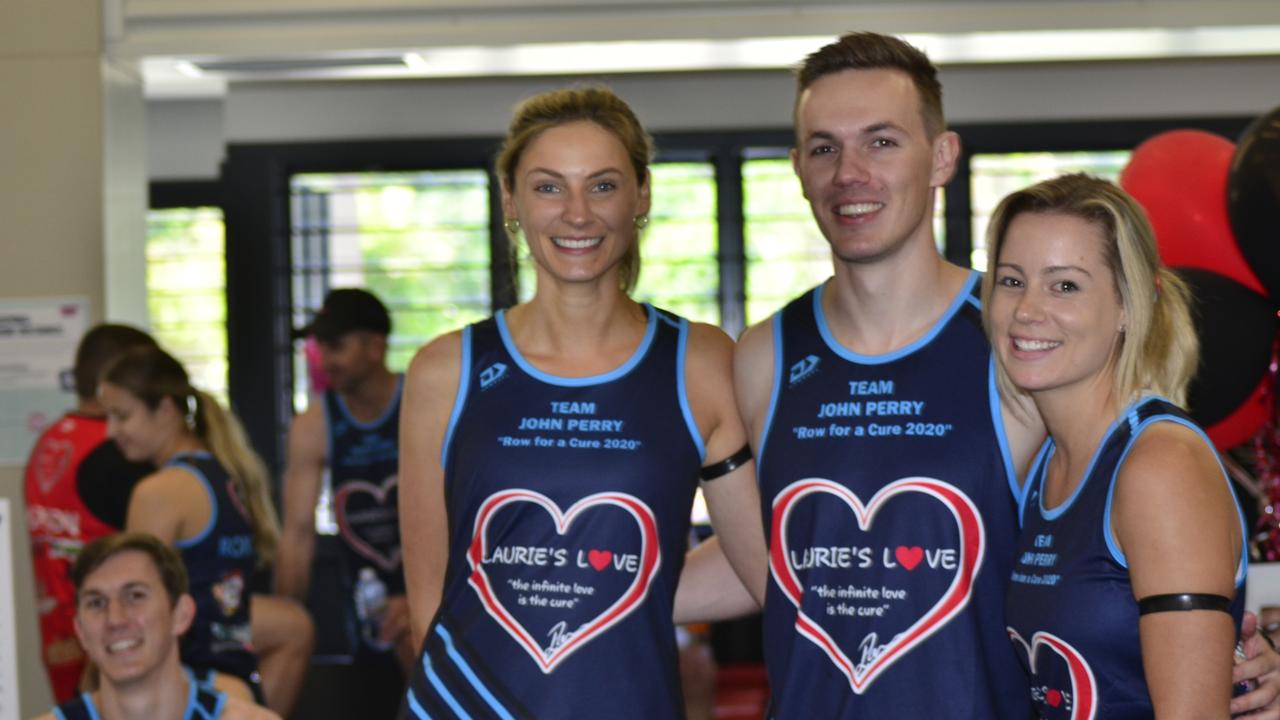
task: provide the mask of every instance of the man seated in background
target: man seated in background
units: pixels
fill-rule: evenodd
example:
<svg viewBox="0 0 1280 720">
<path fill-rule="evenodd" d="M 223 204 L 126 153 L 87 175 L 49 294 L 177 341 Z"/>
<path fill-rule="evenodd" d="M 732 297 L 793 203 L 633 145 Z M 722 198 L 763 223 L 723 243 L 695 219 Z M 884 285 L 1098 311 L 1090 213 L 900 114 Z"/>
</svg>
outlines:
<svg viewBox="0 0 1280 720">
<path fill-rule="evenodd" d="M 147 534 L 123 533 L 100 538 L 86 545 L 70 572 L 76 595 L 75 632 L 86 654 L 99 671 L 99 688 L 73 697 L 38 720 L 175 720 L 195 718 L 214 720 L 279 720 L 279 716 L 267 709 L 226 695 L 199 683 L 179 661 L 179 639 L 195 617 L 195 602 L 187 592 L 187 573 L 178 554 L 161 541 Z"/>
</svg>

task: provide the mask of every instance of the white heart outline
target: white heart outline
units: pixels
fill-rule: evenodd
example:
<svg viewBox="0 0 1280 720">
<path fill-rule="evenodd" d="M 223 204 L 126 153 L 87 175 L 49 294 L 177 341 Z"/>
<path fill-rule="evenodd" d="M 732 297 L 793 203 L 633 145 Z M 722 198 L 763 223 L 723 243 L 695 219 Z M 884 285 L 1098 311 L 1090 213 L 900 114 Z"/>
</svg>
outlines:
<svg viewBox="0 0 1280 720">
<path fill-rule="evenodd" d="M 1005 627 L 1011 640 L 1022 647 L 1028 658 L 1028 668 L 1034 678 L 1036 670 L 1036 652 L 1040 646 L 1047 646 L 1067 662 L 1072 683 L 1073 702 L 1071 720 L 1095 720 L 1098 708 L 1096 679 L 1088 662 L 1072 645 L 1056 635 L 1046 631 L 1038 631 L 1033 636 L 1029 645 L 1013 627 Z M 1087 715 L 1079 715 L 1083 708 Z M 1081 687 L 1085 688 L 1086 692 L 1082 694 Z M 1082 684 L 1080 680 L 1088 681 Z"/>
<path fill-rule="evenodd" d="M 842 485 L 827 479 L 814 477 L 798 480 L 790 484 L 775 496 L 771 521 L 770 569 L 773 580 L 797 609 L 795 624 L 798 632 L 817 644 L 839 670 L 845 674 L 855 695 L 864 692 L 877 676 L 907 652 L 936 632 L 967 605 L 984 556 L 986 542 L 984 526 L 977 508 L 965 494 L 950 484 L 933 478 L 919 477 L 902 478 L 880 489 L 865 506 L 853 491 Z M 827 632 L 801 609 L 800 601 L 804 593 L 798 577 L 788 561 L 790 554 L 787 539 L 789 516 L 798 501 L 813 493 L 825 493 L 837 496 L 854 512 L 861 530 L 867 531 L 882 505 L 896 495 L 909 492 L 926 494 L 942 502 L 956 519 L 960 535 L 960 563 L 951 584 L 935 604 L 914 623 L 893 639 L 865 671 L 858 673 L 856 666 Z"/>
<path fill-rule="evenodd" d="M 371 493 L 384 507 L 389 493 L 398 486 L 398 474 L 393 474 L 385 479 L 380 486 L 364 480 L 346 481 L 335 495 L 333 501 L 335 516 L 341 535 L 356 552 L 377 565 L 386 572 L 391 573 L 400 569 L 402 558 L 402 549 L 396 546 L 389 556 L 385 556 L 359 536 L 355 529 L 351 527 L 346 518 L 346 501 L 348 496 L 355 492 Z"/>
<path fill-rule="evenodd" d="M 491 495 L 476 514 L 473 537 L 466 557 L 473 571 L 467 581 L 477 591 L 486 610 L 532 657 L 544 674 L 552 672 L 556 665 L 586 643 L 622 620 L 643 602 L 661 563 L 660 550 L 657 540 L 657 522 L 652 510 L 636 497 L 625 493 L 603 492 L 583 497 L 564 512 L 549 498 L 532 490 L 512 489 Z M 572 638 L 549 653 L 538 644 L 518 620 L 509 613 L 494 592 L 482 562 L 488 548 L 484 532 L 490 519 L 503 506 L 515 502 L 530 502 L 540 506 L 552 516 L 558 535 L 563 535 L 580 512 L 598 505 L 614 505 L 629 513 L 636 520 L 641 532 L 641 566 L 631 584 L 613 604 L 573 634 Z"/>
</svg>

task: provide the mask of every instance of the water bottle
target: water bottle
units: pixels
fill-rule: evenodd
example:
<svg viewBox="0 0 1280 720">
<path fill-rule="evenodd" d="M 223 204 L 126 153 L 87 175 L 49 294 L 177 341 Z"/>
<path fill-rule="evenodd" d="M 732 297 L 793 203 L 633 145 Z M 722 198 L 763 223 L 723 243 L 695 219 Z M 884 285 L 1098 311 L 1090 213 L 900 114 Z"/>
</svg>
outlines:
<svg viewBox="0 0 1280 720">
<path fill-rule="evenodd" d="M 387 608 L 387 587 L 372 567 L 364 567 L 359 571 L 354 593 L 354 602 L 356 615 L 363 640 L 369 647 L 381 651 L 390 650 L 392 643 L 381 641 L 378 637 L 381 624 Z"/>
</svg>

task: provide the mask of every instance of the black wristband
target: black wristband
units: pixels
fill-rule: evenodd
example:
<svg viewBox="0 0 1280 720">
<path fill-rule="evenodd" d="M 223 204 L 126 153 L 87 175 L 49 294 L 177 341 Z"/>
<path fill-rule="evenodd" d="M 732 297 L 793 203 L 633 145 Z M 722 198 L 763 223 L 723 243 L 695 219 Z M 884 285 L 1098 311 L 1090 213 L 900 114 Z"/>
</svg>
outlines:
<svg viewBox="0 0 1280 720">
<path fill-rule="evenodd" d="M 1182 594 L 1164 594 L 1149 596 L 1138 601 L 1139 615 L 1163 612 L 1201 610 L 1212 610 L 1230 613 L 1231 599 L 1220 595 L 1197 593 L 1184 593 Z"/>
<path fill-rule="evenodd" d="M 701 468 L 699 473 L 701 481 L 711 481 L 730 473 L 751 460 L 753 456 L 749 444 L 745 444 L 740 450 L 721 461 Z"/>
</svg>

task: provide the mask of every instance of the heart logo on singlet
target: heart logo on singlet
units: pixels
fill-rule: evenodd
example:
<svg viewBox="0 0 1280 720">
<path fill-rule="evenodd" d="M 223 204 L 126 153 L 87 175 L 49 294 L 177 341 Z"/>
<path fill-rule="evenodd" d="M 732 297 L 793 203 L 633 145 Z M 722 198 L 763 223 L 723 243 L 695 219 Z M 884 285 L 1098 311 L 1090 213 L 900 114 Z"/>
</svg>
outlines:
<svg viewBox="0 0 1280 720">
<path fill-rule="evenodd" d="M 1071 680 L 1072 704 L 1071 720 L 1094 720 L 1097 712 L 1097 685 L 1091 667 L 1081 654 L 1070 644 L 1053 634 L 1045 631 L 1035 632 L 1029 645 L 1014 628 L 1008 627 L 1007 632 L 1011 640 L 1026 653 L 1031 674 L 1036 675 L 1037 652 L 1043 647 L 1048 647 L 1066 662 Z M 1064 701 L 1061 690 L 1051 689 L 1045 692 L 1044 702 L 1055 708 L 1059 708 Z"/>
<path fill-rule="evenodd" d="M 978 511 L 969 498 L 950 484 L 931 478 L 913 477 L 898 480 L 884 487 L 865 504 L 849 489 L 833 481 L 817 478 L 802 479 L 789 485 L 774 499 L 771 523 L 770 569 L 773 579 L 798 610 L 795 623 L 797 632 L 817 644 L 849 682 L 854 692 L 860 694 L 894 662 L 944 626 L 968 603 L 985 548 L 985 533 Z M 922 494 L 942 503 L 956 521 L 960 539 L 956 570 L 949 586 L 937 601 L 903 631 L 896 634 L 870 662 L 855 663 L 823 624 L 820 616 L 815 618 L 806 613 L 803 606 L 804 586 L 789 559 L 792 555 L 788 542 L 788 524 L 791 513 L 803 499 L 817 495 L 835 496 L 854 513 L 859 528 L 865 532 L 869 530 L 877 514 L 890 500 L 906 494 Z M 917 566 L 916 547 L 897 547 L 895 554 L 905 570 L 914 571 Z"/>
<path fill-rule="evenodd" d="M 660 565 L 660 552 L 656 519 L 651 509 L 636 497 L 625 493 L 607 492 L 586 496 L 564 511 L 550 498 L 531 490 L 513 489 L 494 494 L 483 503 L 476 516 L 473 539 L 468 549 L 467 558 L 472 570 L 468 580 L 479 596 L 486 611 L 529 654 L 544 673 L 549 673 L 569 655 L 619 622 L 642 604 Z M 502 595 L 512 595 L 501 583 L 495 583 L 486 571 L 484 561 L 492 550 L 488 537 L 488 525 L 503 507 L 519 503 L 528 503 L 541 507 L 550 517 L 559 536 L 565 536 L 575 521 L 589 511 L 610 507 L 618 508 L 634 519 L 639 531 L 638 560 L 634 568 L 622 567 L 618 571 L 635 572 L 631 581 L 614 601 L 593 617 L 589 618 L 576 629 L 557 633 L 545 647 L 502 600 Z M 605 556 L 604 551 L 592 550 L 589 556 L 590 573 L 600 573 L 619 559 L 615 552 Z M 553 577 L 533 582 L 559 583 Z"/>
<path fill-rule="evenodd" d="M 354 551 L 388 573 L 397 571 L 401 564 L 401 550 L 398 532 L 396 491 L 398 486 L 398 475 L 392 475 L 378 485 L 361 480 L 345 482 L 335 495 L 333 501 L 336 519 L 342 537 Z"/>
</svg>

